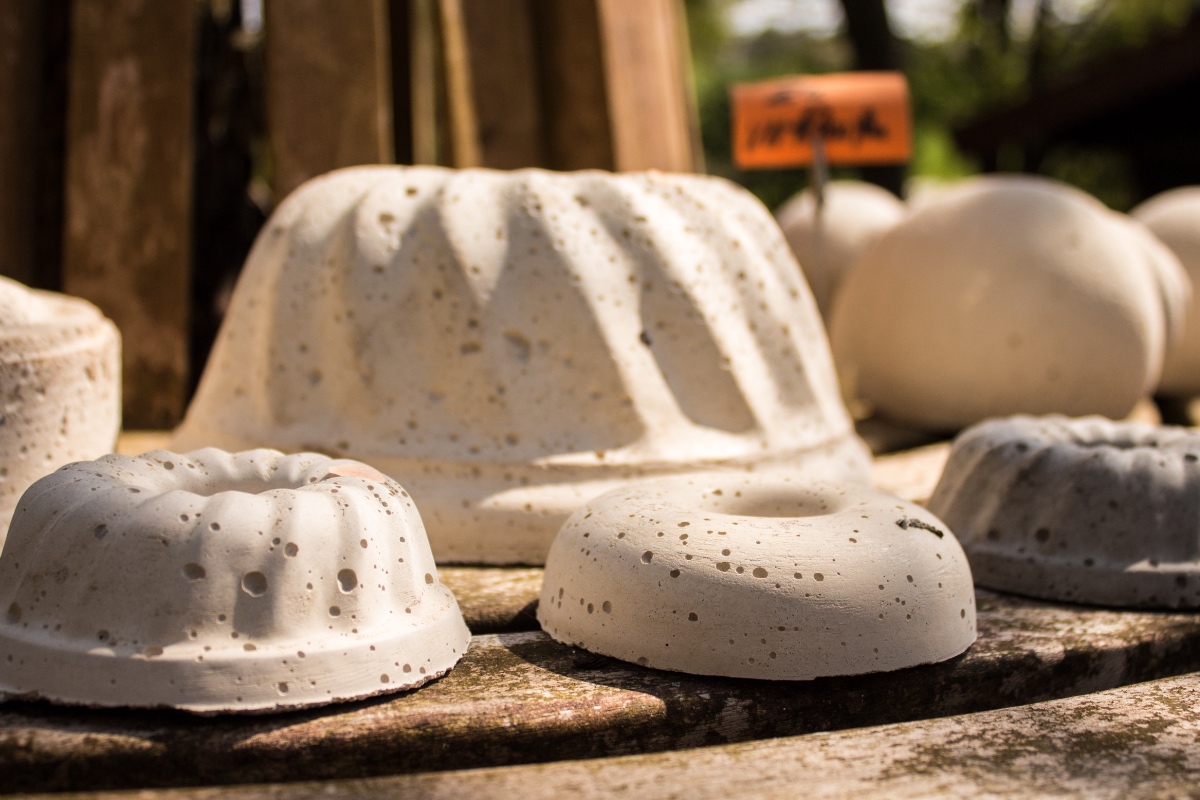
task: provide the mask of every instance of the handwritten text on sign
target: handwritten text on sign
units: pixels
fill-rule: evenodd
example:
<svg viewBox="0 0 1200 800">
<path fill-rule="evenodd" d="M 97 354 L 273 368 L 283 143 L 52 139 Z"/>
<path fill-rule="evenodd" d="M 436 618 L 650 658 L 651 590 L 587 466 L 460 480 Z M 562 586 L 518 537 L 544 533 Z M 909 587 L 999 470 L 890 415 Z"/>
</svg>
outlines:
<svg viewBox="0 0 1200 800">
<path fill-rule="evenodd" d="M 911 125 L 908 86 L 903 74 L 891 72 L 858 72 L 808 76 L 797 76 L 732 87 L 734 159 L 743 170 L 804 166 L 813 162 L 813 140 L 820 138 L 828 164 L 867 165 L 902 163 L 911 157 Z"/>
</svg>

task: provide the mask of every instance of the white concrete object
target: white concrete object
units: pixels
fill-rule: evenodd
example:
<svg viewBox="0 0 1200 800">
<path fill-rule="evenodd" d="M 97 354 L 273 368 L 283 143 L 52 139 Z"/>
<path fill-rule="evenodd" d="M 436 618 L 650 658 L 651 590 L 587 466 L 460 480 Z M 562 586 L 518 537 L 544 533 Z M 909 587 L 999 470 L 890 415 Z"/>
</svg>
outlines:
<svg viewBox="0 0 1200 800">
<path fill-rule="evenodd" d="M 120 425 L 120 336 L 115 326 L 87 301 L 58 294 L 31 289 L 0 276 L 0 546 L 20 495 L 36 480 L 67 462 L 94 458 L 112 451 Z"/>
<path fill-rule="evenodd" d="M 1170 321 L 1187 298 L 1177 297 L 1166 267 L 1126 223 L 1082 193 L 1037 177 L 991 177 L 975 179 L 915 212 L 881 237 L 861 258 L 838 294 L 831 325 L 831 343 L 846 384 L 884 415 L 929 429 L 954 430 L 992 416 L 1020 413 L 1102 414 L 1116 419 L 1125 416 L 1157 383 Z"/>
<path fill-rule="evenodd" d="M 636 477 L 718 468 L 742 471 L 781 465 L 868 481 L 869 459 L 840 400 L 823 326 L 794 260 L 770 214 L 748 193 L 723 180 L 691 175 L 466 171 L 433 168 L 371 167 L 339 171 L 305 184 L 274 213 L 251 254 L 193 404 L 174 442 L 178 448 L 268 446 L 352 456 L 401 481 L 419 503 L 439 562 L 542 563 L 554 535 L 570 513 L 591 498 Z"/>
<path fill-rule="evenodd" d="M 826 187 L 823 207 L 818 212 L 813 191 L 806 189 L 793 197 L 775 212 L 779 224 L 808 282 L 823 318 L 828 319 L 833 299 L 845 275 L 862 252 L 880 236 L 900 221 L 906 214 L 905 204 L 888 191 L 869 183 L 847 180 L 830 182 Z"/>
<path fill-rule="evenodd" d="M 1081 418 L 1020 416 L 984 422 L 963 432 L 957 439 L 928 507 L 958 533 L 979 585 L 1045 599 L 1138 608 L 1200 608 L 1200 434 L 1190 429 L 1111 421 L 1098 417 Z"/>
<path fill-rule="evenodd" d="M 1122 225 L 1143 257 L 1142 263 L 1147 266 L 1157 284 L 1164 313 L 1166 350 L 1163 367 L 1164 373 L 1172 353 L 1183 340 L 1187 322 L 1193 303 L 1193 282 L 1181 261 L 1145 224 L 1133 217 L 1122 213 L 1110 211 L 1111 217 Z"/>
<path fill-rule="evenodd" d="M 976 639 L 974 589 L 965 554 L 946 525 L 921 507 L 866 487 L 793 478 L 713 473 L 665 478 L 630 485 L 593 500 L 570 517 L 555 540 L 547 561 L 537 620 L 555 640 L 649 667 L 699 674 L 789 680 L 879 672 L 945 660 L 963 652 Z"/>
<path fill-rule="evenodd" d="M 183 455 L 158 449 L 136 458 L 114 455 L 69 465 L 35 483 L 20 500 L 0 566 L 0 694 L 95 706 L 173 707 L 199 713 L 271 712 L 359 698 L 418 686 L 448 671 L 465 652 L 470 637 L 452 593 L 440 584 L 418 511 L 401 486 L 364 464 L 311 454 L 288 456 L 267 449 L 234 454 L 207 449 Z"/>
<path fill-rule="evenodd" d="M 1135 208 L 1131 213 L 1162 241 L 1179 259 L 1194 285 L 1200 282 L 1200 187 L 1193 186 L 1168 191 L 1154 197 Z M 1159 387 L 1163 394 L 1179 396 L 1192 396 L 1200 393 L 1200 304 L 1193 304 L 1184 324 L 1184 329 L 1177 345 L 1168 348 Z"/>
</svg>

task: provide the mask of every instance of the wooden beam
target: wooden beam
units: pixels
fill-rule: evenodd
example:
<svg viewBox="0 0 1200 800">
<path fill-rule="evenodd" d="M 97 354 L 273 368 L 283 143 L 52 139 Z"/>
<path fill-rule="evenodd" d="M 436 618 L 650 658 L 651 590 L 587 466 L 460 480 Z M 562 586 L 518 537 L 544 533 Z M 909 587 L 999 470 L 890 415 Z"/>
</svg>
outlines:
<svg viewBox="0 0 1200 800">
<path fill-rule="evenodd" d="M 468 75 L 469 95 L 466 101 L 472 109 L 471 122 L 477 165 L 500 169 L 546 166 L 541 102 L 539 96 L 531 0 L 456 0 L 463 47 L 463 71 Z M 453 40 L 447 29 L 447 44 Z M 451 80 L 452 95 L 456 88 Z"/>
<path fill-rule="evenodd" d="M 463 0 L 439 0 L 438 5 L 442 36 L 443 72 L 445 76 L 448 119 L 449 165 L 459 168 L 482 166 L 470 58 L 464 21 Z"/>
<path fill-rule="evenodd" d="M 274 173 L 273 188 L 278 201 L 308 179 L 337 168 L 360 164 L 389 163 L 393 160 L 390 37 L 387 0 L 345 0 L 334 5 L 325 0 L 272 0 L 264 4 L 264 61 L 268 135 Z"/>
<path fill-rule="evenodd" d="M 397 164 L 414 164 L 414 110 L 413 29 L 412 24 L 413 0 L 389 0 L 388 5 L 389 36 L 393 125 L 393 155 Z"/>
<path fill-rule="evenodd" d="M 119 327 L 123 336 L 124 410 L 126 423 L 140 427 L 167 427 L 181 418 L 187 396 L 194 55 L 196 6 L 192 0 L 74 0 L 67 130 L 66 211 L 63 275 L 63 290 L 95 302 Z"/>
<path fill-rule="evenodd" d="M 654 169 L 676 172 L 691 172 L 697 165 L 697 156 L 693 151 L 693 107 L 681 0 L 597 0 L 616 170 Z"/>
<path fill-rule="evenodd" d="M 616 164 L 609 111 L 600 20 L 596 0 L 532 0 L 539 90 L 543 115 L 545 156 L 550 167 L 557 170 L 596 169 L 614 169 Z"/>
<path fill-rule="evenodd" d="M 0 115 L 0 174 L 5 178 L 0 183 L 0 273 L 29 285 L 34 283 L 36 268 L 34 230 L 38 186 L 36 168 L 39 141 L 42 135 L 40 105 L 45 92 L 41 82 L 43 43 L 44 6 L 37 0 L 15 0 L 0 6 L 0 97 L 4 98 L 4 113 Z"/>
<path fill-rule="evenodd" d="M 63 218 L 63 176 L 70 0 L 13 0 L 0 4 L 0 100 L 4 111 L 0 118 L 0 274 L 38 288 L 61 290 Z"/>
<path fill-rule="evenodd" d="M 694 147 L 697 137 L 681 0 L 532 0 L 547 160 L 553 168 L 692 171 L 700 161 Z"/>
<path fill-rule="evenodd" d="M 709 678 L 643 668 L 555 643 L 540 631 L 475 637 L 464 659 L 443 678 L 414 692 L 275 716 L 199 718 L 182 713 L 85 710 L 15 702 L 0 705 L 0 792 L 99 789 L 333 779 L 643 753 L 916 720 L 1007 707 L 1087 693 L 1200 669 L 1200 618 L 1197 614 L 1121 612 L 1048 604 L 980 591 L 977 599 L 980 639 L 966 654 L 947 662 L 890 673 L 804 682 L 781 682 Z M 558 774 L 526 772 L 525 794 L 540 785 L 537 776 Z M 198 797 L 257 791 L 226 786 Z M 757 767 L 741 771 L 747 781 L 761 773 Z M 476 796 L 482 789 L 473 785 L 457 796 Z M 517 785 L 505 785 L 501 794 L 516 794 Z M 150 793 L 142 800 L 180 796 Z M 1194 701 L 1179 706 L 1190 714 Z"/>
<path fill-rule="evenodd" d="M 449 150 L 448 143 L 444 141 L 444 79 L 440 40 L 439 13 L 434 0 L 407 0 L 409 19 L 408 31 L 410 83 L 412 158 L 412 164 L 436 165 L 443 162 L 443 152 Z"/>
</svg>

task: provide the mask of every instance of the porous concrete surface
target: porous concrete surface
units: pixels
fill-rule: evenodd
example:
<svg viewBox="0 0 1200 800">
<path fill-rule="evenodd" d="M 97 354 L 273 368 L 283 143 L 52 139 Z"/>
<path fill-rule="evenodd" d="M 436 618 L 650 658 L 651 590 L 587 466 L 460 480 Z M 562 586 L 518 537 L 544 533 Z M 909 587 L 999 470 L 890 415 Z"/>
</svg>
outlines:
<svg viewBox="0 0 1200 800">
<path fill-rule="evenodd" d="M 843 405 L 820 315 L 779 228 L 758 199 L 728 181 L 693 174 L 461 170 L 379 165 L 340 170 L 311 181 L 288 196 L 264 227 L 246 264 L 192 404 L 173 441 L 176 448 L 310 450 L 365 461 L 398 480 L 418 501 L 436 558 L 443 563 L 540 564 L 563 520 L 589 499 L 635 479 L 713 469 L 745 472 L 768 467 L 866 482 L 870 464 Z"/>
</svg>

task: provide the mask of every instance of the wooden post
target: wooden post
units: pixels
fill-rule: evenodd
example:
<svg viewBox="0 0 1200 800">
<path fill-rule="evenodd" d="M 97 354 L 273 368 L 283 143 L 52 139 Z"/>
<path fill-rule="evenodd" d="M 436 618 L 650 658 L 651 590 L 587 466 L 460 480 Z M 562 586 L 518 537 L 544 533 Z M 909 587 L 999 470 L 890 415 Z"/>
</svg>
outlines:
<svg viewBox="0 0 1200 800">
<path fill-rule="evenodd" d="M 683 10 L 680 0 L 598 0 L 598 6 L 615 162 L 616 170 L 660 169 L 666 171 L 684 172 L 693 170 L 697 164 L 693 149 L 693 106 L 686 46 L 683 39 Z"/>
<path fill-rule="evenodd" d="M 621 170 L 660 169 L 670 171 L 692 171 L 698 164 L 695 117 L 681 0 L 534 0 L 538 58 L 547 155 L 550 165 L 558 169 L 600 168 Z"/>
<path fill-rule="evenodd" d="M 13 0 L 0 4 L 0 116 L 0 273 L 32 286 L 55 289 L 61 287 L 62 187 L 66 47 L 69 0 Z"/>
<path fill-rule="evenodd" d="M 277 202 L 307 179 L 337 168 L 359 164 L 386 163 L 393 161 L 389 8 L 386 0 L 271 0 L 265 4 L 265 85 L 269 144 L 274 173 L 273 186 Z"/>
<path fill-rule="evenodd" d="M 443 13 L 452 128 L 471 128 L 460 132 L 473 140 L 476 163 L 482 166 L 504 169 L 546 165 L 541 103 L 539 96 L 532 10 L 530 0 L 443 0 L 444 5 L 456 6 L 454 15 Z M 462 41 L 461 54 L 456 61 L 452 44 Z M 472 114 L 454 113 L 459 104 L 468 106 Z M 457 82 L 453 79 L 457 73 L 465 74 L 465 78 Z M 455 166 L 467 165 L 456 157 Z M 460 32 L 455 32 L 451 23 L 456 23 Z"/>
<path fill-rule="evenodd" d="M 439 0 L 438 6 L 441 24 L 445 80 L 447 92 L 448 137 L 450 148 L 449 161 L 453 166 L 461 168 L 482 166 L 475 103 L 476 96 L 473 90 L 467 39 L 464 23 L 463 0 Z"/>
<path fill-rule="evenodd" d="M 4 113 L 0 115 L 0 215 L 0 273 L 28 284 L 34 282 L 34 247 L 33 232 L 36 178 L 34 157 L 39 131 L 38 103 L 42 95 L 39 78 L 41 55 L 41 19 L 38 0 L 17 0 L 0 6 L 0 98 L 4 98 Z"/>
<path fill-rule="evenodd" d="M 123 336 L 124 405 L 125 425 L 131 427 L 164 427 L 180 420 L 186 399 L 190 276 L 189 258 L 192 173 L 193 82 L 196 11 L 194 0 L 74 0 L 67 129 L 66 206 L 63 277 L 64 290 L 92 301 L 117 323 Z"/>
</svg>

